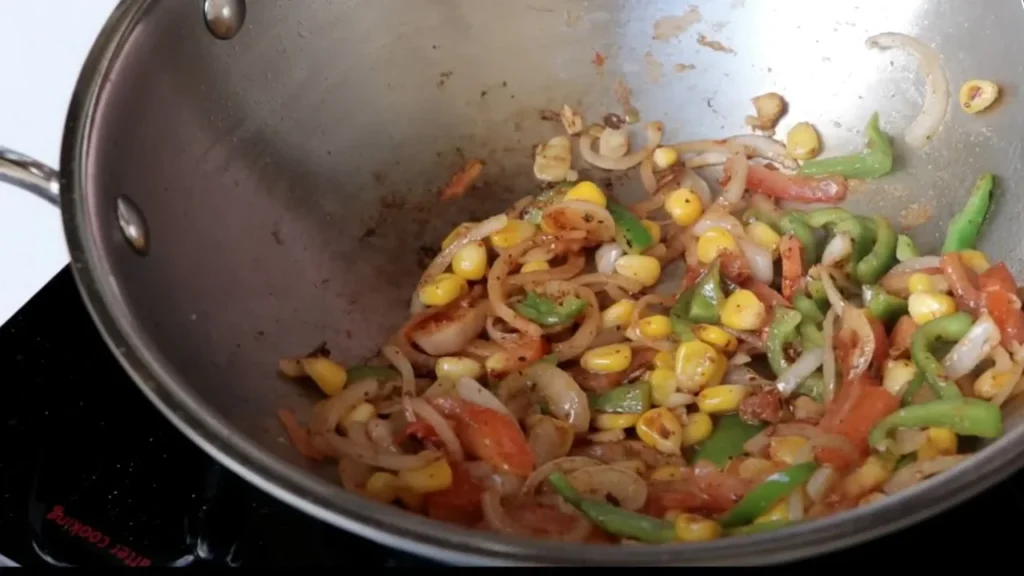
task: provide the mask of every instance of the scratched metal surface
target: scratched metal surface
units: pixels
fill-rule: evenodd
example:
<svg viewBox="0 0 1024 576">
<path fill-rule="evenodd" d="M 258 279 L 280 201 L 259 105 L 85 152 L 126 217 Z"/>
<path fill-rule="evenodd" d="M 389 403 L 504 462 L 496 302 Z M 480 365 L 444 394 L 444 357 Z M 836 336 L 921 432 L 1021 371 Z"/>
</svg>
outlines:
<svg viewBox="0 0 1024 576">
<path fill-rule="evenodd" d="M 229 42 L 212 39 L 189 3 L 152 3 L 120 11 L 125 20 L 140 18 L 101 83 L 84 76 L 78 102 L 95 102 L 94 112 L 72 108 L 72 119 L 90 118 L 66 149 L 65 162 L 82 180 L 65 205 L 87 239 L 72 240 L 72 253 L 93 297 L 102 298 L 101 325 L 145 390 L 192 438 L 262 487 L 310 513 L 394 545 L 457 561 L 642 563 L 767 562 L 814 553 L 896 528 L 980 487 L 954 472 L 929 489 L 878 508 L 761 538 L 680 548 L 593 550 L 496 538 L 437 525 L 351 498 L 328 481 L 331 471 L 306 469 L 283 439 L 271 415 L 281 405 L 305 409 L 311 393 L 274 377 L 274 360 L 325 339 L 345 362 L 367 357 L 401 323 L 422 247 L 435 245 L 455 224 L 489 214 L 537 188 L 530 175 L 530 147 L 561 129 L 539 119 L 538 110 L 572 103 L 592 118 L 621 107 L 615 96 L 625 86 L 645 119 L 666 122 L 666 141 L 740 134 L 751 96 L 773 89 L 785 95 L 791 107 L 779 130 L 803 119 L 817 124 L 829 153 L 860 148 L 862 124 L 878 109 L 884 129 L 898 135 L 920 108 L 923 86 L 912 56 L 895 51 L 869 51 L 864 38 L 887 30 L 913 34 L 939 50 L 953 90 L 969 77 L 989 78 L 1004 86 L 1003 101 L 993 113 L 968 118 L 952 106 L 946 124 L 926 150 L 911 153 L 897 137 L 898 173 L 854 194 L 852 208 L 898 218 L 909 208 L 931 214 L 928 223 L 911 231 L 927 248 L 935 247 L 940 231 L 980 170 L 1001 175 L 1000 198 L 983 243 L 993 256 L 1024 272 L 1019 236 L 1020 106 L 1022 5 L 1006 0 L 973 10 L 937 0 L 769 3 L 765 1 L 695 2 L 695 12 L 675 1 L 575 0 L 426 0 L 413 4 L 400 0 L 273 2 L 251 2 L 244 32 Z M 126 194 L 143 210 L 151 229 L 150 255 L 141 260 L 124 245 L 113 221 L 115 194 Z M 466 155 L 487 160 L 484 185 L 460 202 L 438 205 L 435 192 Z M 1013 449 L 1006 442 L 969 472 L 982 478 L 1008 467 Z M 637 196 L 635 183 L 614 186 L 624 201 Z M 597 50 L 609 58 L 601 69 L 591 63 Z"/>
</svg>

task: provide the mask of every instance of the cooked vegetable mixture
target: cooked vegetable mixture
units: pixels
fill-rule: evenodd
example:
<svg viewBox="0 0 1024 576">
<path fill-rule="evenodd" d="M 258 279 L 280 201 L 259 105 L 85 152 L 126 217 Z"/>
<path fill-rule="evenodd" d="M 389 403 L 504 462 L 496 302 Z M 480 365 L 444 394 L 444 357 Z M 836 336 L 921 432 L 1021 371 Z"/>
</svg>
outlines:
<svg viewBox="0 0 1024 576">
<path fill-rule="evenodd" d="M 1002 433 L 1001 405 L 1024 388 L 1024 319 L 1017 283 L 1003 262 L 991 262 L 976 247 L 998 186 L 992 174 L 981 175 L 948 227 L 940 254 L 922 254 L 909 236 L 899 234 L 885 217 L 853 213 L 841 207 L 850 179 L 880 179 L 893 169 L 893 149 L 875 114 L 866 124 L 864 150 L 818 159 L 818 134 L 809 123 L 796 124 L 785 144 L 757 135 L 663 145 L 661 123 L 647 123 L 645 146 L 631 152 L 626 122 L 586 126 L 580 114 L 565 106 L 566 132 L 536 149 L 537 192 L 494 217 L 457 226 L 414 288 L 409 318 L 376 357 L 346 369 L 324 348 L 279 362 L 282 374 L 315 382 L 325 395 L 304 425 L 288 410 L 279 413 L 292 442 L 307 459 L 334 461 L 346 489 L 438 520 L 500 533 L 568 541 L 665 543 L 702 541 L 767 531 L 878 501 L 951 468 L 967 457 L 964 438 L 996 438 Z M 636 168 L 649 197 L 638 204 L 622 204 L 595 182 L 597 171 Z M 721 167 L 719 182 L 706 182 L 694 168 Z M 576 138 L 583 162 L 574 168 L 570 144 Z"/>
</svg>

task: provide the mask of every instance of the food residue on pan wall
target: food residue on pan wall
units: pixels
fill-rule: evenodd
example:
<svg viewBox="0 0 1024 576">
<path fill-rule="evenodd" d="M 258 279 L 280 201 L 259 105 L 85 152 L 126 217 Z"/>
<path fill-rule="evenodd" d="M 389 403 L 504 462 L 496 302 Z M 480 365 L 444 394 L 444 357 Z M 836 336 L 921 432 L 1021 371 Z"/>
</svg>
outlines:
<svg viewBox="0 0 1024 576">
<path fill-rule="evenodd" d="M 899 219 L 900 224 L 903 230 L 908 230 L 926 223 L 933 217 L 933 208 L 929 204 L 918 202 L 910 205 L 903 209 L 900 214 Z"/>
<path fill-rule="evenodd" d="M 698 34 L 697 43 L 702 46 L 709 48 L 717 52 L 732 54 L 737 54 L 734 50 L 720 42 L 719 41 L 710 39 L 705 34 Z"/>
<path fill-rule="evenodd" d="M 644 56 L 644 61 L 645 75 L 648 82 L 655 84 L 660 83 L 663 75 L 663 65 L 654 55 L 649 49 Z"/>
<path fill-rule="evenodd" d="M 691 6 L 685 14 L 681 15 L 663 16 L 655 20 L 653 28 L 653 39 L 661 41 L 668 41 L 683 34 L 690 28 L 702 20 L 702 16 L 699 10 L 696 6 Z"/>
<path fill-rule="evenodd" d="M 682 63 L 678 63 L 673 66 L 673 71 L 676 73 L 682 73 L 696 69 L 696 67 L 694 64 Z"/>
</svg>

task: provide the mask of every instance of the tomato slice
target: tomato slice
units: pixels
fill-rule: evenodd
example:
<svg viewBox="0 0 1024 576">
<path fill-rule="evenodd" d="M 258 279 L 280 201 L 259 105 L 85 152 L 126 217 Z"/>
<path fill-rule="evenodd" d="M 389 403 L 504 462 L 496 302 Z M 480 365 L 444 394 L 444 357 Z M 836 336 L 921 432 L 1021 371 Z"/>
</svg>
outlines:
<svg viewBox="0 0 1024 576">
<path fill-rule="evenodd" d="M 802 246 L 799 240 L 794 236 L 788 234 L 782 238 L 779 246 L 782 272 L 782 296 L 791 303 L 793 298 L 801 287 L 803 275 Z"/>
<path fill-rule="evenodd" d="M 916 332 L 917 326 L 916 322 L 908 315 L 904 315 L 899 318 L 892 331 L 890 339 L 889 354 L 892 358 L 905 358 L 909 356 L 909 351 L 914 333 Z"/>
<path fill-rule="evenodd" d="M 871 429 L 884 418 L 899 408 L 900 400 L 881 387 L 877 379 L 865 373 L 855 380 L 845 382 L 838 395 L 826 409 L 826 413 L 819 426 L 822 431 L 843 436 L 849 440 L 862 456 L 867 454 L 869 446 L 867 440 Z M 856 463 L 849 461 L 848 455 L 840 449 L 829 447 L 821 447 L 816 450 L 816 457 L 820 462 L 844 469 Z"/>
<path fill-rule="evenodd" d="M 1024 313 L 1021 309 L 1021 304 L 1017 295 L 1017 285 L 1015 280 L 1004 263 L 1000 262 L 984 271 L 978 278 L 985 308 L 1000 329 L 1002 340 L 1004 346 L 1019 346 L 1024 340 Z"/>
<path fill-rule="evenodd" d="M 941 257 L 940 265 L 953 294 L 960 308 L 969 310 L 975 314 L 979 314 L 984 308 L 983 296 L 977 288 L 977 278 L 973 271 L 964 265 L 958 253 L 946 253 Z"/>
<path fill-rule="evenodd" d="M 749 164 L 746 188 L 752 192 L 775 198 L 808 203 L 841 203 L 847 197 L 848 185 L 844 178 L 837 176 L 821 178 L 813 178 L 787 175 L 760 165 Z"/>
<path fill-rule="evenodd" d="M 424 500 L 425 508 L 429 517 L 435 519 L 458 524 L 468 527 L 474 527 L 483 519 L 481 507 L 481 497 L 486 489 L 474 479 L 466 467 L 456 464 L 452 464 L 453 479 L 452 484 L 448 489 L 438 492 L 427 494 Z"/>
<path fill-rule="evenodd" d="M 503 413 L 471 403 L 455 397 L 441 396 L 430 400 L 431 405 L 445 416 L 456 421 L 455 432 L 464 448 L 475 457 L 488 462 L 501 470 L 520 476 L 527 476 L 532 472 L 535 465 L 534 454 L 517 422 Z"/>
</svg>

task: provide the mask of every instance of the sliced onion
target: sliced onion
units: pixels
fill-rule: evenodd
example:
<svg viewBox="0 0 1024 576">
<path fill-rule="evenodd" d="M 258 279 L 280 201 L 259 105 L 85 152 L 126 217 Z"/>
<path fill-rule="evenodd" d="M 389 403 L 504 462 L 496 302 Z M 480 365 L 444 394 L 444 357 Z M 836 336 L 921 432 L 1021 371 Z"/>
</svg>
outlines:
<svg viewBox="0 0 1024 576">
<path fill-rule="evenodd" d="M 615 226 L 613 218 L 607 210 L 596 204 L 589 202 L 573 200 L 559 202 L 550 206 L 543 211 L 542 220 L 546 228 L 554 232 L 572 231 L 576 230 L 585 232 L 588 240 L 601 243 L 611 241 L 615 236 Z"/>
<path fill-rule="evenodd" d="M 726 170 L 731 176 L 729 181 L 724 188 L 721 198 L 727 203 L 731 205 L 736 205 L 742 200 L 746 187 L 748 167 L 748 160 L 745 154 L 741 151 L 734 151 L 726 162 Z"/>
<path fill-rule="evenodd" d="M 804 516 L 804 509 L 803 492 L 799 490 L 795 490 L 787 497 L 787 506 L 788 520 L 791 522 L 796 522 L 802 520 Z"/>
<path fill-rule="evenodd" d="M 712 227 L 719 227 L 724 229 L 736 238 L 741 238 L 745 236 L 745 231 L 741 222 L 734 216 L 719 205 L 712 205 L 704 214 L 693 227 L 692 232 L 695 236 L 701 236 Z"/>
<path fill-rule="evenodd" d="M 593 346 L 593 343 L 601 329 L 601 314 L 596 296 L 590 289 L 580 286 L 575 286 L 575 294 L 587 302 L 587 307 L 584 313 L 584 318 L 571 338 L 554 344 L 551 349 L 552 353 L 556 354 L 560 363 L 580 356 L 588 349 Z"/>
<path fill-rule="evenodd" d="M 589 403 L 586 395 L 570 375 L 556 366 L 546 363 L 534 363 L 525 370 L 525 374 L 534 382 L 537 390 L 546 400 L 550 411 L 554 416 L 569 424 L 577 434 L 584 434 L 589 427 L 590 419 Z"/>
<path fill-rule="evenodd" d="M 535 415 L 529 417 L 526 422 L 527 432 L 527 442 L 533 451 L 537 464 L 540 465 L 568 455 L 574 441 L 575 432 L 566 422 L 544 415 Z"/>
<path fill-rule="evenodd" d="M 892 450 L 894 454 L 901 456 L 915 452 L 928 441 L 928 437 L 927 432 L 921 429 L 903 428 L 898 428 L 893 435 L 892 444 Z"/>
<path fill-rule="evenodd" d="M 379 384 L 377 380 L 365 379 L 348 386 L 335 396 L 320 401 L 314 406 L 310 416 L 309 426 L 311 434 L 316 435 L 334 432 L 344 417 L 348 415 L 354 407 L 361 403 L 369 400 L 376 396 L 379 390 Z"/>
<path fill-rule="evenodd" d="M 983 313 L 975 322 L 964 336 L 954 346 L 943 359 L 943 366 L 949 379 L 955 380 L 970 373 L 999 344 L 1001 336 L 998 326 L 987 313 Z"/>
<path fill-rule="evenodd" d="M 868 37 L 867 42 L 868 48 L 886 49 L 899 47 L 912 53 L 918 58 L 920 67 L 926 82 L 925 96 L 921 112 L 906 129 L 904 135 L 906 142 L 913 147 L 923 148 L 940 129 L 947 115 L 949 95 L 949 87 L 945 71 L 935 50 L 914 37 L 900 33 L 884 33 Z"/>
<path fill-rule="evenodd" d="M 730 154 L 719 152 L 704 152 L 686 158 L 685 162 L 687 167 L 695 169 L 711 166 L 718 166 L 726 163 L 730 157 Z"/>
<path fill-rule="evenodd" d="M 418 347 L 431 356 L 442 356 L 459 352 L 467 347 L 483 330 L 487 315 L 487 301 L 474 303 L 467 297 L 466 299 L 443 307 L 430 310 L 422 314 L 421 318 L 410 325 L 406 332 L 408 336 Z M 399 358 L 393 353 L 388 358 L 401 373 L 401 368 L 392 357 Z M 391 346 L 408 362 L 410 358 L 395 346 Z M 403 372 L 403 389 L 408 385 Z"/>
<path fill-rule="evenodd" d="M 460 377 L 455 384 L 455 389 L 458 395 L 463 399 L 469 402 L 507 415 L 515 419 L 513 415 L 503 403 L 493 394 L 474 379 L 469 377 Z"/>
<path fill-rule="evenodd" d="M 638 440 L 625 440 L 620 442 L 590 445 L 574 450 L 574 456 L 584 456 L 596 459 L 609 464 L 626 460 L 641 460 L 647 465 L 652 467 L 669 466 L 684 466 L 685 462 L 680 454 L 664 454 Z"/>
<path fill-rule="evenodd" d="M 898 264 L 891 269 L 888 273 L 914 272 L 926 268 L 938 268 L 941 264 L 940 256 L 930 255 L 912 258 Z"/>
<path fill-rule="evenodd" d="M 820 265 L 815 268 L 818 272 L 825 291 L 831 306 L 837 313 L 842 314 L 843 310 L 847 307 L 848 302 L 842 295 L 836 286 L 829 269 Z"/>
<path fill-rule="evenodd" d="M 837 390 L 837 385 L 836 362 L 834 351 L 834 340 L 835 322 L 837 314 L 835 309 L 830 309 L 826 315 L 824 322 L 823 329 L 824 353 L 822 366 L 823 370 L 824 390 L 823 397 L 826 404 L 832 401 Z"/>
<path fill-rule="evenodd" d="M 548 478 L 552 473 L 557 472 L 568 473 L 590 467 L 601 466 L 603 462 L 591 458 L 579 456 L 570 456 L 553 460 L 538 467 L 526 480 L 522 488 L 522 495 L 532 495 L 538 486 Z"/>
<path fill-rule="evenodd" d="M 689 154 L 712 153 L 722 154 L 720 157 L 723 163 L 736 146 L 741 146 L 746 156 L 761 158 L 783 165 L 787 169 L 795 170 L 799 167 L 798 163 L 789 156 L 783 143 L 763 135 L 745 134 L 730 137 L 723 140 L 701 140 L 685 142 L 671 145 L 681 155 Z M 706 161 L 715 157 L 705 156 Z"/>
<path fill-rule="evenodd" d="M 623 129 L 615 129 L 605 128 L 601 133 L 598 140 L 598 151 L 600 155 L 609 158 L 620 158 L 626 155 L 629 149 L 629 139 L 627 130 Z"/>
<path fill-rule="evenodd" d="M 487 219 L 468 230 L 466 234 L 460 237 L 436 256 L 428 266 L 417 284 L 417 290 L 413 291 L 410 307 L 410 313 L 415 314 L 425 309 L 418 296 L 418 289 L 432 280 L 447 269 L 456 253 L 470 243 L 484 239 L 505 227 L 508 222 L 508 217 L 504 214 L 500 214 Z"/>
<path fill-rule="evenodd" d="M 487 489 L 496 491 L 503 497 L 516 495 L 520 492 L 523 482 L 523 478 L 510 474 L 497 471 L 493 465 L 484 461 L 465 462 L 464 467 L 472 478 L 481 484 Z"/>
<path fill-rule="evenodd" d="M 516 274 L 508 278 L 509 285 L 514 286 L 541 283 L 557 280 L 568 280 L 578 275 L 586 267 L 586 256 L 581 252 L 574 252 L 568 256 L 565 263 L 560 266 L 550 269 Z"/>
<path fill-rule="evenodd" d="M 593 149 L 594 134 L 589 130 L 583 132 L 579 139 L 581 157 L 588 163 L 603 170 L 616 171 L 628 170 L 638 165 L 660 145 L 663 135 L 664 125 L 660 122 L 651 122 L 646 125 L 646 134 L 647 142 L 644 148 L 619 158 L 610 158 L 597 153 Z"/>
<path fill-rule="evenodd" d="M 926 460 L 913 462 L 896 471 L 883 487 L 883 491 L 887 494 L 891 494 L 909 488 L 930 477 L 952 468 L 967 458 L 966 453 L 957 455 L 941 456 Z"/>
<path fill-rule="evenodd" d="M 750 268 L 751 274 L 755 279 L 765 284 L 771 284 L 774 277 L 774 265 L 771 251 L 745 237 L 739 237 L 738 242 L 743 253 L 746 258 Z"/>
<path fill-rule="evenodd" d="M 609 495 L 614 497 L 620 507 L 632 511 L 639 510 L 646 502 L 648 493 L 647 486 L 643 479 L 633 472 L 620 466 L 614 465 L 602 465 L 580 469 L 568 475 L 568 479 L 573 486 L 586 497 L 603 500 Z"/>
<path fill-rule="evenodd" d="M 395 435 L 390 422 L 379 418 L 373 418 L 366 423 L 366 433 L 371 442 L 378 448 L 390 452 L 401 453 L 394 441 Z"/>
<path fill-rule="evenodd" d="M 360 444 L 352 439 L 343 437 L 335 433 L 329 433 L 313 436 L 313 443 L 320 450 L 337 458 L 349 457 L 368 465 L 392 471 L 411 470 L 422 468 L 442 457 L 440 453 L 432 451 L 422 451 L 415 455 L 399 454 L 374 449 L 371 444 Z"/>
<path fill-rule="evenodd" d="M 813 502 L 818 503 L 824 500 L 832 487 L 839 478 L 839 474 L 831 466 L 822 466 L 815 471 L 809 479 L 805 487 L 805 491 Z"/>
<path fill-rule="evenodd" d="M 643 290 L 643 285 L 637 280 L 618 274 L 609 274 L 595 273 L 582 275 L 575 278 L 570 282 L 577 286 L 587 286 L 597 284 L 602 284 L 620 287 L 630 293 L 635 293 Z"/>
<path fill-rule="evenodd" d="M 595 253 L 595 262 L 598 272 L 604 274 L 611 274 L 615 273 L 615 264 L 625 253 L 621 245 L 616 242 L 607 242 L 599 247 Z"/>
<path fill-rule="evenodd" d="M 837 233 L 828 243 L 824 249 L 821 262 L 826 266 L 832 266 L 846 260 L 853 253 L 853 243 L 851 238 L 848 234 L 842 233 Z"/>
<path fill-rule="evenodd" d="M 455 432 L 447 421 L 429 404 L 421 398 L 414 398 L 404 397 L 403 402 L 407 411 L 411 411 L 417 418 L 421 418 L 425 423 L 432 427 L 444 446 L 449 458 L 457 462 L 465 460 L 465 454 Z"/>
<path fill-rule="evenodd" d="M 338 460 L 337 470 L 343 487 L 350 492 L 361 493 L 367 481 L 373 475 L 373 468 L 352 458 L 344 457 Z"/>
<path fill-rule="evenodd" d="M 711 206 L 713 200 L 710 188 L 706 181 L 692 169 L 687 165 L 684 169 L 680 183 L 680 187 L 689 189 L 696 193 L 701 199 L 704 206 Z"/>
<path fill-rule="evenodd" d="M 741 365 L 730 365 L 722 381 L 723 384 L 742 385 L 752 387 L 758 387 L 772 384 L 771 380 L 767 380 L 756 371 L 747 366 Z"/>
<path fill-rule="evenodd" d="M 790 396 L 804 380 L 821 367 L 825 353 L 824 348 L 812 348 L 803 352 L 800 357 L 781 373 L 775 383 L 776 387 L 784 398 Z"/>
<path fill-rule="evenodd" d="M 845 308 L 842 313 L 843 329 L 853 330 L 857 338 L 857 346 L 850 361 L 849 376 L 850 380 L 854 380 L 868 368 L 872 360 L 876 345 L 874 331 L 863 309 L 850 305 Z"/>
<path fill-rule="evenodd" d="M 530 536 L 529 532 L 516 524 L 507 514 L 502 505 L 501 499 L 502 497 L 499 491 L 492 489 L 486 491 L 481 498 L 481 507 L 485 521 L 488 527 L 497 532 L 509 535 L 522 536 Z"/>
</svg>

